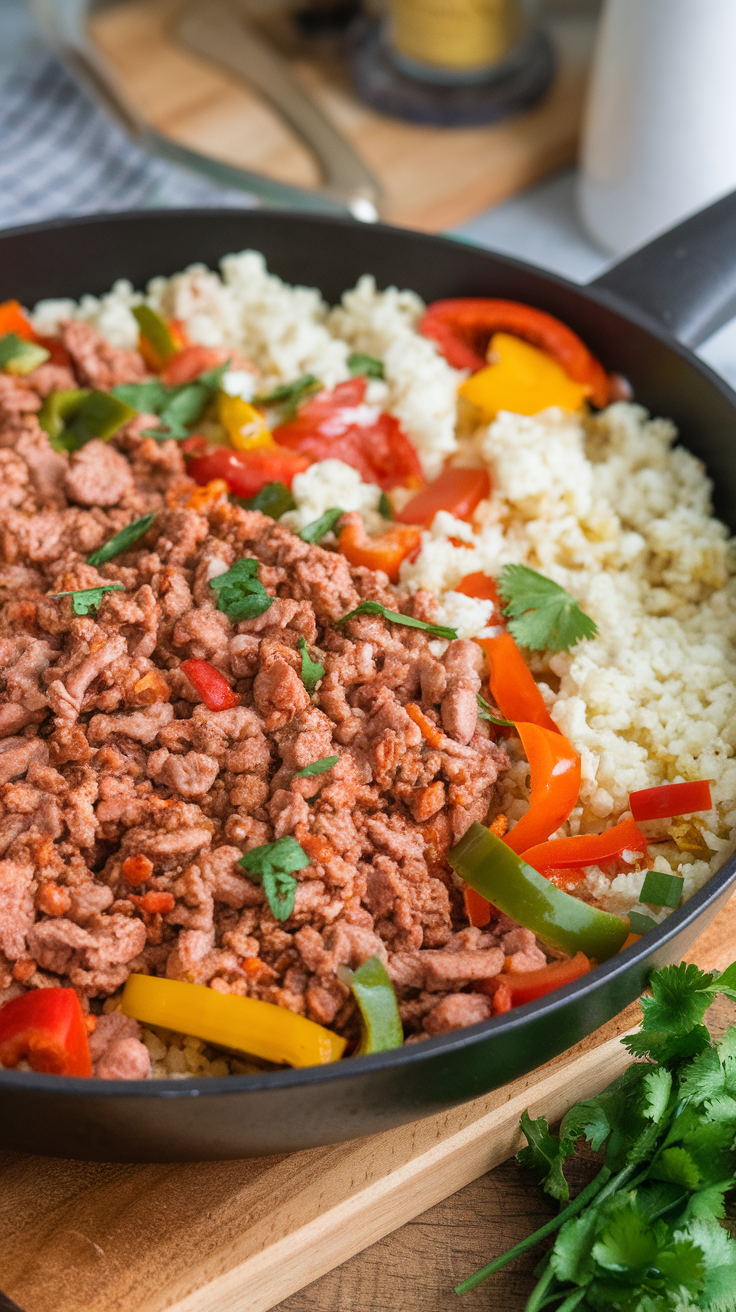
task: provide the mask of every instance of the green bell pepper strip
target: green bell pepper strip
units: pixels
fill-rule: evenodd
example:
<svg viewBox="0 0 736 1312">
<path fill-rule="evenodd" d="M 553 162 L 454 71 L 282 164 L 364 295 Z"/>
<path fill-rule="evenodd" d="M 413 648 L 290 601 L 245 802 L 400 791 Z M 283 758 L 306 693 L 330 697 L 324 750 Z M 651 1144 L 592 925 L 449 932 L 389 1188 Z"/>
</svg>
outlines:
<svg viewBox="0 0 736 1312">
<path fill-rule="evenodd" d="M 372 956 L 354 972 L 343 966 L 338 969 L 339 979 L 351 989 L 361 1013 L 363 1037 L 358 1051 L 359 1055 L 375 1053 L 401 1047 L 405 1041 L 395 993 L 386 969 L 378 956 Z"/>
<path fill-rule="evenodd" d="M 620 950 L 630 931 L 627 922 L 614 915 L 597 909 L 559 889 L 524 861 L 501 839 L 481 824 L 475 822 L 447 857 L 451 866 L 469 885 L 503 912 L 534 933 L 544 942 L 573 956 L 580 951 L 600 962 L 606 960 Z"/>
<path fill-rule="evenodd" d="M 109 393 L 95 390 L 89 393 L 68 425 L 66 431 L 58 441 L 64 443 L 67 450 L 75 451 L 93 439 L 109 440 L 123 424 L 134 418 L 137 412 L 131 407 Z"/>
<path fill-rule="evenodd" d="M 14 333 L 9 333 L 0 337 L 0 366 L 4 371 L 16 376 L 23 376 L 30 373 L 50 358 L 50 352 L 40 344 L 29 341 L 20 337 Z"/>
<path fill-rule="evenodd" d="M 44 401 L 38 416 L 40 425 L 48 435 L 53 445 L 61 438 L 67 422 L 74 417 L 89 394 L 89 389 L 66 389 L 50 393 Z"/>
<path fill-rule="evenodd" d="M 165 362 L 180 349 L 169 325 L 163 317 L 147 305 L 143 304 L 133 308 L 132 313 L 138 323 L 141 334 L 150 344 L 154 351 L 161 361 Z"/>
</svg>

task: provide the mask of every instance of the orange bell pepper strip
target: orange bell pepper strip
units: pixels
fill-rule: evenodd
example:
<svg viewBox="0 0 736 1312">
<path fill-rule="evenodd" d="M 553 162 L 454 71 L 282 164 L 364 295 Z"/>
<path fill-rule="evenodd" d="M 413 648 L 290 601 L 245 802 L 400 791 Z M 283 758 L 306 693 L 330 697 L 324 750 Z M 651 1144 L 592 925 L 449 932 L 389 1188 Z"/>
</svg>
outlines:
<svg viewBox="0 0 736 1312">
<path fill-rule="evenodd" d="M 498 1010 L 494 1007 L 495 1015 L 543 996 L 579 978 L 591 970 L 594 961 L 579 951 L 571 958 L 565 961 L 554 962 L 539 969 L 517 973 L 506 973 L 478 983 L 474 990 L 491 994 L 495 998 L 502 993 Z"/>
<path fill-rule="evenodd" d="M 25 1059 L 34 1070 L 52 1074 L 85 1077 L 92 1075 L 87 1026 L 77 995 L 73 989 L 50 988 L 34 990 L 18 996 L 0 1008 L 0 1063 L 12 1068 Z"/>
<path fill-rule="evenodd" d="M 441 729 L 434 725 L 424 714 L 416 703 L 407 703 L 404 708 L 409 717 L 420 729 L 423 736 L 433 749 L 438 748 L 441 744 L 444 735 Z"/>
<path fill-rule="evenodd" d="M 226 362 L 232 354 L 224 349 L 193 344 L 185 346 L 169 358 L 160 372 L 160 379 L 166 386 L 174 386 L 186 384 L 195 381 L 201 373 L 217 368 Z"/>
<path fill-rule="evenodd" d="M 481 928 L 488 924 L 492 917 L 491 903 L 474 889 L 467 884 L 463 890 L 463 896 L 466 915 L 471 926 Z"/>
<path fill-rule="evenodd" d="M 536 308 L 517 302 L 493 298 L 455 298 L 435 302 L 429 305 L 419 325 L 419 332 L 436 341 L 442 354 L 456 368 L 469 368 L 474 372 L 485 366 L 488 343 L 495 332 L 505 332 L 521 338 L 552 356 L 575 382 L 590 385 L 593 404 L 600 408 L 609 403 L 609 380 L 604 368 L 575 333 L 558 319 Z"/>
<path fill-rule="evenodd" d="M 25 312 L 19 302 L 13 299 L 0 303 L 0 336 L 12 333 L 25 340 L 36 342 L 37 336 Z"/>
<path fill-rule="evenodd" d="M 429 528 L 437 511 L 447 511 L 458 519 L 469 521 L 480 502 L 490 495 L 490 479 L 486 470 L 467 468 L 448 468 L 438 478 L 421 489 L 395 516 L 396 520 L 406 524 L 416 524 Z"/>
<path fill-rule="evenodd" d="M 421 540 L 421 528 L 408 525 L 398 525 L 376 538 L 369 537 L 359 513 L 353 512 L 344 517 L 337 544 L 339 550 L 353 566 L 385 571 L 392 583 L 398 582 L 400 564 L 419 547 Z"/>
<path fill-rule="evenodd" d="M 581 777 L 581 764 L 579 755 L 565 736 L 534 723 L 517 723 L 515 727 L 524 747 L 531 770 L 531 793 L 529 810 L 506 836 L 504 840 L 518 855 L 545 841 L 568 818 L 578 799 Z"/>
<path fill-rule="evenodd" d="M 500 616 L 503 604 L 497 590 L 495 580 L 481 571 L 477 571 L 463 577 L 453 590 L 467 596 L 487 600 L 492 600 Z M 498 622 L 504 622 L 501 617 Z"/>
<path fill-rule="evenodd" d="M 510 633 L 505 633 L 493 638 L 476 638 L 490 664 L 490 674 L 489 678 L 491 694 L 503 717 L 509 720 L 537 724 L 554 733 L 559 731 L 546 708 L 540 691 L 519 649 Z"/>
<path fill-rule="evenodd" d="M 628 819 L 600 834 L 581 835 L 552 840 L 535 846 L 522 853 L 524 860 L 542 875 L 555 870 L 579 868 L 586 866 L 606 864 L 615 860 L 626 859 L 624 853 L 646 858 L 648 841 L 633 819 Z"/>
</svg>

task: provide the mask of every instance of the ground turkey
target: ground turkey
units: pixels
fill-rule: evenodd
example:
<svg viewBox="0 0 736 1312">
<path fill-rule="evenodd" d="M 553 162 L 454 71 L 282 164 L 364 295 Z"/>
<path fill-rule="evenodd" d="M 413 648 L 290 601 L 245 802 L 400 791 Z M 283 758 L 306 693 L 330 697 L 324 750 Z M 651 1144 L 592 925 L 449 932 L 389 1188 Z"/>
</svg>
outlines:
<svg viewBox="0 0 736 1312">
<path fill-rule="evenodd" d="M 153 973 L 275 1003 L 356 1037 L 355 1005 L 336 971 L 379 954 L 394 979 L 408 1036 L 432 1035 L 477 1022 L 489 1014 L 488 999 L 472 985 L 497 973 L 509 955 L 527 970 L 546 961 L 530 934 L 502 919 L 487 932 L 469 928 L 445 856 L 473 820 L 484 820 L 505 755 L 487 724 L 477 722 L 478 656 L 474 643 L 443 644 L 372 614 L 336 623 L 366 596 L 427 618 L 434 603 L 426 594 L 403 598 L 390 590 L 385 575 L 351 567 L 337 552 L 308 544 L 266 516 L 194 488 L 177 444 L 142 437 L 137 419 L 108 445 L 94 441 L 70 458 L 52 451 L 35 417 L 46 379 L 19 381 L 1 377 L 0 453 L 8 458 L 0 570 L 0 1003 L 25 988 L 71 985 L 99 1018 L 93 1056 L 98 1077 L 139 1079 L 149 1068 L 134 1027 L 101 1016 L 102 1006 L 133 971 Z M 284 924 L 273 917 L 261 888 L 236 865 L 244 850 L 293 834 L 311 861 L 299 874 L 294 912 Z M 85 324 L 62 330 L 80 384 L 104 386 L 145 376 L 141 357 L 106 346 Z M 234 623 L 217 606 L 211 579 L 244 556 L 256 559 L 272 606 L 255 619 Z M 241 699 L 235 708 L 214 713 L 203 705 L 180 665 L 189 658 L 207 660 L 223 673 Z M 151 511 L 156 520 L 135 547 L 96 569 L 85 558 L 127 524 Z M 73 615 L 70 599 L 50 594 L 114 582 L 123 585 L 87 615 Z M 303 643 L 325 674 L 311 694 L 301 679 Z M 329 755 L 340 759 L 325 775 L 297 778 L 302 768 Z M 425 733 L 405 709 L 409 703 L 424 714 Z"/>
</svg>

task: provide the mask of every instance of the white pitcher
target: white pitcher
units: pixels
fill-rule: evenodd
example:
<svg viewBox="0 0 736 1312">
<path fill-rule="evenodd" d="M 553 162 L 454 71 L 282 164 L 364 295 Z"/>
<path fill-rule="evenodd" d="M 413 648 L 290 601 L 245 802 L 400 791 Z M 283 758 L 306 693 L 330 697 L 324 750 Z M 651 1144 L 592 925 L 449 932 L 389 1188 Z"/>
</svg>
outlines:
<svg viewBox="0 0 736 1312">
<path fill-rule="evenodd" d="M 582 144 L 579 208 L 582 221 L 594 240 L 606 251 L 616 255 L 634 249 L 736 186 L 736 0 L 606 0 L 597 41 Z"/>
</svg>

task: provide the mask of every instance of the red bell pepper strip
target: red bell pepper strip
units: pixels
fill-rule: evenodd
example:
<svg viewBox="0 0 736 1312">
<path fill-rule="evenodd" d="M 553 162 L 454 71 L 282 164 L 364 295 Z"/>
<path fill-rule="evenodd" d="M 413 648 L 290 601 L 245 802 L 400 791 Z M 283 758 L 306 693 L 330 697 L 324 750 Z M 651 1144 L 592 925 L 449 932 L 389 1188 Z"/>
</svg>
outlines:
<svg viewBox="0 0 736 1312">
<path fill-rule="evenodd" d="M 0 1008 L 0 1063 L 8 1067 L 16 1066 L 21 1060 L 26 1060 L 34 1070 L 51 1074 L 90 1077 L 92 1073 L 87 1027 L 78 997 L 73 989 L 48 988 L 27 992 L 13 999 Z"/>
<path fill-rule="evenodd" d="M 332 391 L 324 390 L 302 404 L 295 418 L 273 429 L 274 441 L 294 451 L 304 452 L 316 461 L 332 458 L 341 460 L 357 469 L 365 481 L 378 484 L 386 491 L 398 486 L 419 487 L 424 478 L 416 450 L 394 417 L 381 412 L 379 407 L 365 403 L 366 377 L 360 376 L 339 384 Z"/>
<path fill-rule="evenodd" d="M 240 703 L 240 697 L 231 687 L 220 671 L 208 662 L 197 658 L 191 658 L 183 662 L 180 667 L 208 709 L 218 711 L 232 708 Z"/>
<path fill-rule="evenodd" d="M 217 368 L 226 362 L 232 354 L 223 348 L 214 348 L 194 344 L 185 346 L 167 360 L 160 372 L 160 381 L 168 386 L 182 385 L 195 381 L 201 373 Z"/>
<path fill-rule="evenodd" d="M 419 331 L 437 342 L 443 355 L 455 368 L 470 368 L 474 373 L 486 365 L 486 352 L 491 336 L 497 332 L 506 332 L 521 338 L 551 355 L 575 382 L 590 385 L 593 404 L 600 408 L 609 403 L 609 379 L 603 367 L 574 332 L 558 319 L 536 308 L 512 301 L 480 298 L 457 298 L 435 302 L 428 307 L 419 325 Z"/>
<path fill-rule="evenodd" d="M 710 780 L 695 781 L 661 785 L 631 793 L 629 798 L 630 808 L 635 820 L 642 821 L 688 815 L 694 812 L 711 810 L 712 806 Z"/>
<path fill-rule="evenodd" d="M 637 854 L 641 857 L 646 857 L 648 841 L 633 819 L 628 819 L 600 834 L 581 835 L 553 840 L 533 847 L 523 852 L 523 859 L 540 873 L 546 875 L 549 871 L 603 864 L 622 859 L 625 853 Z"/>
<path fill-rule="evenodd" d="M 235 451 L 225 446 L 219 446 L 204 454 L 195 456 L 187 462 L 187 472 L 199 485 L 204 486 L 216 479 L 224 479 L 233 495 L 246 499 L 253 497 L 270 482 L 280 482 L 290 488 L 296 474 L 304 471 L 312 462 L 308 456 L 275 445 L 258 447 L 248 451 Z M 190 451 L 199 438 L 187 439 Z"/>
<path fill-rule="evenodd" d="M 466 468 L 447 468 L 438 478 L 421 489 L 394 517 L 402 523 L 429 527 L 438 511 L 447 511 L 457 519 L 470 520 L 480 501 L 488 497 L 490 493 L 490 479 L 486 470 Z"/>
<path fill-rule="evenodd" d="M 580 756 L 565 736 L 536 724 L 517 723 L 515 727 L 524 747 L 531 770 L 531 790 L 529 810 L 503 840 L 514 851 L 520 854 L 543 842 L 568 818 L 578 799 L 581 776 Z"/>
<path fill-rule="evenodd" d="M 477 991 L 493 995 L 504 992 L 502 1011 L 510 1009 L 505 1005 L 508 994 L 511 1007 L 518 1006 L 543 996 L 579 978 L 590 971 L 593 963 L 584 953 L 578 952 L 571 958 L 565 961 L 554 962 L 540 969 L 517 973 L 506 973 L 478 983 L 475 987 Z"/>
<path fill-rule="evenodd" d="M 337 544 L 339 550 L 353 566 L 385 571 L 392 583 L 398 583 L 400 564 L 417 550 L 421 541 L 421 529 L 411 525 L 399 525 L 388 530 L 379 537 L 369 538 L 360 515 L 354 513 L 345 517 L 348 521 L 340 531 Z"/>
<path fill-rule="evenodd" d="M 490 902 L 468 884 L 463 890 L 463 895 L 466 915 L 471 926 L 482 928 L 489 923 L 492 918 L 492 910 Z"/>
<path fill-rule="evenodd" d="M 503 717 L 509 720 L 536 724 L 556 733 L 560 732 L 546 709 L 540 690 L 510 632 L 494 638 L 477 639 L 490 664 L 490 687 L 492 696 Z"/>
</svg>

